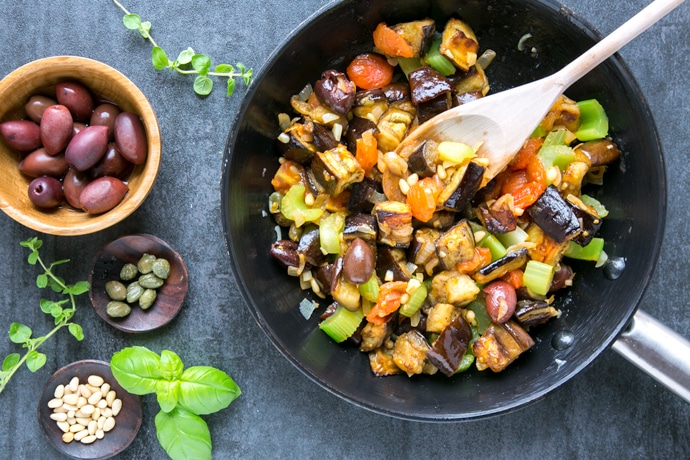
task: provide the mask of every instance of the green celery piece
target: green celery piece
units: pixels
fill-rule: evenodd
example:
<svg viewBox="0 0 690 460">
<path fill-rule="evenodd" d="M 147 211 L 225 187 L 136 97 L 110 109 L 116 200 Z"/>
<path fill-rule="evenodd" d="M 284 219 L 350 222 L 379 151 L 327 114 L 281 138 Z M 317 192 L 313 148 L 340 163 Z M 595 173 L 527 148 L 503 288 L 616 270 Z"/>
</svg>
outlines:
<svg viewBox="0 0 690 460">
<path fill-rule="evenodd" d="M 589 206 L 595 209 L 600 218 L 603 218 L 607 216 L 609 212 L 603 204 L 595 198 L 585 194 L 582 194 L 580 198 L 582 202 Z"/>
<path fill-rule="evenodd" d="M 548 133 L 545 138 L 541 148 L 554 146 L 565 145 L 566 132 L 565 129 L 557 129 Z"/>
<path fill-rule="evenodd" d="M 580 109 L 580 127 L 575 134 L 578 139 L 582 141 L 601 139 L 608 135 L 609 123 L 605 110 L 601 104 L 595 99 L 590 99 L 577 102 L 577 104 Z"/>
<path fill-rule="evenodd" d="M 542 147 L 539 152 L 539 156 L 545 169 L 553 166 L 558 166 L 561 171 L 564 171 L 571 162 L 575 160 L 575 152 L 571 147 L 564 145 L 554 145 L 552 146 Z"/>
<path fill-rule="evenodd" d="M 528 238 L 528 234 L 521 227 L 517 227 L 514 231 L 502 234 L 496 236 L 503 246 L 507 248 L 511 246 L 525 242 Z"/>
<path fill-rule="evenodd" d="M 280 210 L 284 217 L 295 222 L 296 227 L 300 227 L 307 222 L 313 222 L 318 220 L 322 215 L 324 211 L 319 208 L 311 208 L 307 206 L 304 200 L 306 189 L 304 185 L 296 184 L 291 187 L 281 200 Z"/>
<path fill-rule="evenodd" d="M 432 44 L 427 54 L 425 55 L 424 60 L 433 68 L 443 75 L 447 77 L 454 74 L 456 71 L 454 64 L 447 58 L 440 53 L 440 49 L 441 39 L 439 38 L 432 42 Z"/>
<path fill-rule="evenodd" d="M 588 261 L 598 261 L 601 256 L 604 246 L 604 242 L 603 238 L 593 238 L 587 245 L 583 247 L 572 241 L 570 241 L 568 247 L 563 255 L 569 258 Z"/>
<path fill-rule="evenodd" d="M 495 235 L 488 233 L 484 238 L 483 238 L 479 244 L 479 246 L 489 249 L 491 253 L 492 257 L 492 261 L 499 259 L 503 257 L 507 254 L 507 250 L 501 243 Z"/>
<path fill-rule="evenodd" d="M 422 65 L 420 58 L 407 58 L 397 57 L 398 64 L 407 78 L 409 73 L 421 67 Z"/>
<path fill-rule="evenodd" d="M 345 214 L 341 212 L 335 212 L 320 220 L 319 231 L 320 244 L 322 251 L 328 254 L 340 254 L 340 236 L 343 232 L 345 221 Z"/>
<path fill-rule="evenodd" d="M 319 328 L 321 329 L 335 341 L 340 344 L 349 337 L 356 331 L 364 317 L 361 311 L 361 309 L 354 312 L 350 311 L 339 305 L 333 314 L 324 320 L 319 324 Z"/>
<path fill-rule="evenodd" d="M 469 369 L 472 364 L 475 360 L 475 357 L 473 353 L 471 343 L 467 349 L 461 360 L 457 370 L 454 372 L 457 373 L 463 372 Z"/>
<path fill-rule="evenodd" d="M 359 288 L 360 294 L 367 300 L 373 303 L 377 302 L 379 294 L 379 287 L 377 279 L 375 273 L 368 281 L 360 285 Z"/>
<path fill-rule="evenodd" d="M 555 271 L 554 266 L 533 260 L 529 260 L 526 265 L 523 276 L 523 284 L 534 293 L 540 295 L 546 295 L 548 292 L 552 282 Z"/>
<path fill-rule="evenodd" d="M 424 302 L 427 296 L 427 289 L 424 284 L 420 284 L 420 285 L 410 296 L 408 302 L 402 305 L 399 310 L 400 314 L 407 317 L 410 317 L 416 313 L 420 309 Z"/>
</svg>

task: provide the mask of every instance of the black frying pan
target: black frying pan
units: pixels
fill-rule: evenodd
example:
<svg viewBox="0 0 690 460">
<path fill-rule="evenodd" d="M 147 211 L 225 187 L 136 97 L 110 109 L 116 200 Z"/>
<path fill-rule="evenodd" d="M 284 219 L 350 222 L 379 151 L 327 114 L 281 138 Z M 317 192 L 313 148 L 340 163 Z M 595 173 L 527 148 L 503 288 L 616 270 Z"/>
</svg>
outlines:
<svg viewBox="0 0 690 460">
<path fill-rule="evenodd" d="M 625 262 L 625 268 L 615 282 L 588 264 L 575 265 L 578 274 L 574 288 L 557 302 L 563 317 L 548 324 L 536 334 L 537 345 L 500 374 L 473 370 L 451 378 L 431 376 L 375 378 L 370 371 L 367 356 L 352 348 L 337 345 L 318 329 L 318 313 L 306 322 L 297 308 L 306 293 L 269 256 L 269 247 L 276 238 L 273 219 L 265 214 L 271 178 L 278 166 L 273 140 L 279 133 L 277 113 L 290 112 L 289 98 L 329 68 L 343 69 L 353 56 L 372 49 L 371 33 L 379 21 L 393 23 L 431 16 L 441 24 L 453 14 L 468 22 L 476 33 L 482 50 L 492 48 L 499 55 L 487 71 L 494 93 L 553 73 L 593 45 L 598 35 L 562 5 L 549 0 L 372 0 L 348 0 L 327 6 L 293 32 L 273 54 L 251 86 L 230 133 L 223 162 L 222 205 L 224 231 L 234 273 L 248 305 L 262 330 L 291 362 L 321 386 L 355 404 L 377 412 L 403 418 L 423 420 L 468 420 L 509 411 L 539 399 L 580 372 L 617 339 L 633 316 L 656 262 L 662 237 L 666 205 L 664 163 L 654 122 L 635 81 L 619 58 L 611 58 L 569 89 L 567 93 L 572 99 L 597 98 L 608 110 L 612 135 L 624 152 L 622 160 L 608 171 L 604 186 L 590 191 L 611 210 L 602 229 L 608 255 Z M 521 52 L 517 44 L 526 32 L 532 35 Z"/>
</svg>

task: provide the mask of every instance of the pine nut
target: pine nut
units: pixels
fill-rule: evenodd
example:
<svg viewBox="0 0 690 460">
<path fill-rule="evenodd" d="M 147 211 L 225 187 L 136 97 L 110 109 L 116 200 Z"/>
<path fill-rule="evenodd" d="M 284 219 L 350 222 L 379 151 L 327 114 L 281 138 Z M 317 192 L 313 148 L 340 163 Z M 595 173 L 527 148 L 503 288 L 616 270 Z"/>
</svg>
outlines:
<svg viewBox="0 0 690 460">
<path fill-rule="evenodd" d="M 76 433 L 80 431 L 85 430 L 86 427 L 78 423 L 75 423 L 69 427 L 69 431 Z"/>
<path fill-rule="evenodd" d="M 107 400 L 103 399 L 101 399 L 96 405 L 97 408 L 104 409 L 108 407 L 108 403 Z"/>
<path fill-rule="evenodd" d="M 88 425 L 87 430 L 88 428 L 88 432 L 90 435 L 94 435 L 97 429 L 97 422 L 94 420 L 92 420 Z"/>
<path fill-rule="evenodd" d="M 85 444 L 89 444 L 94 442 L 98 438 L 94 435 L 90 435 L 85 437 L 81 440 L 81 443 Z"/>
<path fill-rule="evenodd" d="M 90 397 L 92 393 L 90 389 L 85 385 L 81 384 L 79 387 L 78 391 L 81 396 L 85 398 L 89 398 Z"/>
<path fill-rule="evenodd" d="M 89 435 L 88 430 L 85 429 L 78 432 L 74 433 L 74 440 L 76 441 L 80 441 L 87 436 Z"/>
<path fill-rule="evenodd" d="M 112 405 L 111 407 L 113 415 L 113 416 L 117 416 L 119 413 L 122 407 L 122 400 L 118 398 L 114 400 Z"/>
<path fill-rule="evenodd" d="M 106 399 L 107 403 L 108 406 L 112 406 L 113 401 L 116 399 L 116 393 L 114 390 L 110 390 L 106 395 Z"/>
<path fill-rule="evenodd" d="M 77 391 L 79 383 L 79 378 L 77 377 L 73 377 L 70 381 L 69 385 L 69 389 L 71 393 L 75 393 Z"/>
<path fill-rule="evenodd" d="M 63 433 L 62 437 L 62 441 L 66 443 L 71 443 L 74 438 L 74 433 L 70 432 L 65 432 L 67 433 Z"/>
<path fill-rule="evenodd" d="M 57 398 L 57 397 L 53 399 L 51 399 L 48 403 L 48 407 L 51 408 L 57 408 L 62 406 L 63 404 L 63 402 L 61 398 Z"/>
<path fill-rule="evenodd" d="M 76 412 L 78 409 L 79 408 L 75 405 L 64 403 L 63 403 L 62 407 L 68 411 L 68 413 L 71 412 Z"/>
<path fill-rule="evenodd" d="M 97 428 L 101 431 L 103 427 L 106 419 L 108 417 L 106 417 L 102 415 L 97 421 Z"/>
<path fill-rule="evenodd" d="M 79 395 L 75 393 L 67 395 L 64 395 L 62 399 L 63 403 L 71 406 L 75 406 L 77 404 L 79 397 Z"/>
<path fill-rule="evenodd" d="M 101 429 L 97 429 L 95 435 L 97 439 L 103 439 L 105 432 Z"/>
<path fill-rule="evenodd" d="M 82 417 L 78 417 L 77 419 L 76 417 L 76 423 L 80 424 L 81 425 L 86 426 L 90 423 L 91 419 Z"/>
<path fill-rule="evenodd" d="M 102 395 L 107 395 L 111 388 L 110 383 L 109 385 L 106 381 L 100 388 L 100 391 Z"/>
<path fill-rule="evenodd" d="M 98 387 L 102 386 L 104 382 L 103 378 L 97 375 L 90 375 L 87 380 L 89 384 L 93 386 Z"/>
<path fill-rule="evenodd" d="M 65 386 L 61 384 L 57 386 L 54 392 L 54 397 L 57 398 L 62 398 L 64 395 L 65 390 Z"/>
<path fill-rule="evenodd" d="M 76 404 L 77 408 L 80 408 L 85 406 L 88 402 L 86 398 L 82 396 L 80 396 Z"/>
<path fill-rule="evenodd" d="M 67 419 L 67 414 L 65 413 L 52 413 L 50 416 L 51 419 L 57 421 L 66 421 Z"/>
<path fill-rule="evenodd" d="M 95 409 L 96 408 L 92 405 L 88 404 L 84 406 L 80 409 L 81 413 L 89 417 L 94 413 Z"/>
<path fill-rule="evenodd" d="M 101 414 L 101 409 L 97 407 L 96 408 L 91 416 L 92 421 L 93 420 L 97 420 L 100 418 Z"/>
<path fill-rule="evenodd" d="M 70 417 L 68 414 L 68 416 L 67 420 L 66 420 L 69 425 L 73 425 L 78 422 L 76 422 L 76 418 L 74 416 Z"/>
<path fill-rule="evenodd" d="M 109 417 L 105 420 L 104 424 L 103 429 L 104 432 L 108 432 L 112 430 L 113 429 L 115 425 L 115 421 L 114 417 Z"/>
<path fill-rule="evenodd" d="M 61 431 L 65 432 L 69 432 L 70 430 L 70 425 L 67 421 L 63 421 L 63 422 L 58 421 L 57 424 Z"/>
<path fill-rule="evenodd" d="M 102 398 L 102 393 L 99 391 L 98 391 L 94 393 L 88 399 L 88 403 L 95 406 Z"/>
<path fill-rule="evenodd" d="M 113 416 L 112 411 L 113 410 L 109 407 L 108 407 L 104 409 L 103 408 L 102 415 L 105 416 L 107 418 Z"/>
</svg>

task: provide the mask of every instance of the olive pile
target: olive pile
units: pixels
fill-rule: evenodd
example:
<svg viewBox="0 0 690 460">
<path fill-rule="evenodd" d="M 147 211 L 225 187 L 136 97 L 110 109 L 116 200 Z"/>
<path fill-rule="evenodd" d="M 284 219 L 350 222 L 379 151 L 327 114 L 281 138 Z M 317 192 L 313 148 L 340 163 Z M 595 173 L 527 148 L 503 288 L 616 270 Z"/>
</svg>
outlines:
<svg viewBox="0 0 690 460">
<path fill-rule="evenodd" d="M 120 281 L 114 280 L 107 282 L 105 286 L 106 292 L 111 300 L 106 307 L 106 312 L 110 317 L 117 318 L 125 317 L 131 313 L 131 304 L 137 303 L 142 310 L 147 310 L 153 305 L 157 297 L 157 289 L 164 284 L 170 273 L 170 264 L 168 260 L 145 253 L 136 264 L 128 263 L 123 266 L 120 272 Z M 130 282 L 125 286 L 124 282 Z"/>
<path fill-rule="evenodd" d="M 139 117 L 132 113 L 123 111 L 111 102 L 98 102 L 87 87 L 77 82 L 62 82 L 55 85 L 54 98 L 38 94 L 31 96 L 24 107 L 28 119 L 6 121 L 0 124 L 0 135 L 9 146 L 21 154 L 18 167 L 21 172 L 32 179 L 28 189 L 29 200 L 37 207 L 43 209 L 57 208 L 64 200 L 73 208 L 92 214 L 100 214 L 108 211 L 118 205 L 129 191 L 126 181 L 136 165 L 145 163 L 147 155 L 147 141 L 144 127 Z"/>
</svg>

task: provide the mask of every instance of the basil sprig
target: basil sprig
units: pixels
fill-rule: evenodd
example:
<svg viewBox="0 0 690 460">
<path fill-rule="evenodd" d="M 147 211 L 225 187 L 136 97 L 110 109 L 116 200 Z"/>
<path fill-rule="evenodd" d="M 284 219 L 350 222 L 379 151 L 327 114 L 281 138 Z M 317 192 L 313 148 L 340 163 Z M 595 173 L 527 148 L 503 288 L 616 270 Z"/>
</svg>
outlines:
<svg viewBox="0 0 690 460">
<path fill-rule="evenodd" d="M 155 417 L 155 422 L 158 441 L 172 459 L 196 458 L 200 459 L 211 458 L 212 443 L 209 429 L 206 423 L 200 416 L 222 410 L 241 394 L 240 388 L 225 372 L 209 366 L 195 366 L 185 369 L 180 357 L 172 351 L 163 350 L 160 355 L 144 347 L 133 345 L 114 354 L 110 363 L 114 377 L 125 390 L 133 394 L 142 395 L 155 393 L 161 410 Z"/>
</svg>

